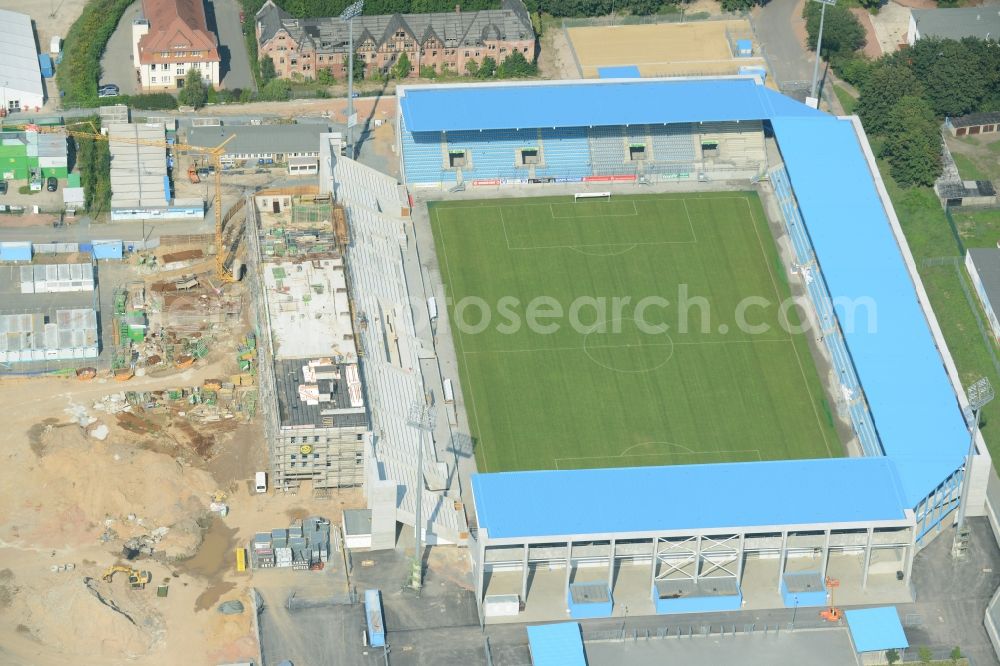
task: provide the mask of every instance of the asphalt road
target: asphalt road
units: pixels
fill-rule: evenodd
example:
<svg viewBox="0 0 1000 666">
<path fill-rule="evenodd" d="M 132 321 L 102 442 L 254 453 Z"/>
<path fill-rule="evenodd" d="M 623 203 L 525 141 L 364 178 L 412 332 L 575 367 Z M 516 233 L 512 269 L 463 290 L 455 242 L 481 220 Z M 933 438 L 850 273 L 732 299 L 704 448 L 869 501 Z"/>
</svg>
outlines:
<svg viewBox="0 0 1000 666">
<path fill-rule="evenodd" d="M 797 4 L 797 0 L 770 0 L 754 13 L 754 22 L 756 33 L 762 44 L 774 74 L 780 83 L 811 80 L 813 62 L 811 53 L 806 51 L 792 30 L 792 22 Z"/>
<path fill-rule="evenodd" d="M 255 88 L 241 25 L 239 19 L 239 8 L 237 0 L 206 0 L 205 4 L 208 27 L 215 32 L 218 38 L 221 61 L 220 74 L 222 87 L 230 90 L 235 89 Z"/>
<path fill-rule="evenodd" d="M 100 79 L 101 84 L 113 83 L 119 86 L 121 94 L 128 95 L 136 93 L 138 86 L 136 67 L 132 55 L 132 21 L 141 14 L 141 3 L 135 2 L 126 10 L 111 37 L 101 59 L 101 67 L 102 73 Z"/>
</svg>

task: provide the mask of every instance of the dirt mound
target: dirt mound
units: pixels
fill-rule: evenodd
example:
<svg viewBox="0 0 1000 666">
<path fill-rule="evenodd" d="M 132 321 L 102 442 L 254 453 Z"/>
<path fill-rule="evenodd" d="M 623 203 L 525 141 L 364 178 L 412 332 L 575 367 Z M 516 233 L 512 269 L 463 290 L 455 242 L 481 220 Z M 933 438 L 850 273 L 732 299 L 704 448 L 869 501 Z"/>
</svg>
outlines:
<svg viewBox="0 0 1000 666">
<path fill-rule="evenodd" d="M 30 447 L 15 454 L 24 464 L 0 465 L 0 487 L 20 487 L 18 502 L 0 502 L 0 538 L 13 544 L 24 543 L 35 547 L 59 549 L 92 544 L 103 535 L 105 541 L 129 538 L 167 526 L 157 549 L 171 556 L 189 555 L 200 541 L 200 531 L 195 522 L 205 511 L 215 483 L 207 472 L 183 466 L 168 456 L 134 447 L 126 434 L 117 429 L 105 442 L 88 439 L 82 429 L 75 427 L 50 427 L 37 434 Z"/>
<path fill-rule="evenodd" d="M 113 663 L 147 654 L 163 640 L 164 630 L 162 618 L 148 604 L 146 598 L 138 594 L 112 594 L 108 584 L 78 575 L 59 574 L 67 576 L 56 584 L 45 584 L 42 589 L 23 588 L 15 598 L 11 616 L 18 618 L 20 633 L 46 645 L 46 649 L 57 653 L 87 655 L 106 659 Z"/>
</svg>

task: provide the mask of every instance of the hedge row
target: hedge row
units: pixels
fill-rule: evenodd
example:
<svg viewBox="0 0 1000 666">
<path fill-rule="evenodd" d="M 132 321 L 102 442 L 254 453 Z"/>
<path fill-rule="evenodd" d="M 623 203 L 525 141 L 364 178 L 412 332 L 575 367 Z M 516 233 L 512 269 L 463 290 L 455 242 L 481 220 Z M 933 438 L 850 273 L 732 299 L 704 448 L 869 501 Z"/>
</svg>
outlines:
<svg viewBox="0 0 1000 666">
<path fill-rule="evenodd" d="M 65 38 L 63 46 L 64 52 L 62 61 L 57 70 L 57 85 L 63 97 L 62 104 L 64 108 L 90 108 L 98 105 L 97 85 L 99 81 L 101 56 L 119 21 L 133 0 L 90 0 L 85 6 L 79 19 L 73 24 Z"/>
</svg>

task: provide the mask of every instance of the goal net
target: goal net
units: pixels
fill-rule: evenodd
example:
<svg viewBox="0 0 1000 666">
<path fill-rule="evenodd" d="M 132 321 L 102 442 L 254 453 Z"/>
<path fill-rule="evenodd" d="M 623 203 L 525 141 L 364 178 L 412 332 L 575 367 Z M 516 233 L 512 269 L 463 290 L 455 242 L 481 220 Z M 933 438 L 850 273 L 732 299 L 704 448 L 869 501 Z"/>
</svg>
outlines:
<svg viewBox="0 0 1000 666">
<path fill-rule="evenodd" d="M 610 200 L 611 196 L 611 192 L 586 192 L 582 193 L 574 193 L 574 202 L 577 202 L 581 200 L 592 200 L 596 199 L 598 200 L 603 199 Z"/>
</svg>

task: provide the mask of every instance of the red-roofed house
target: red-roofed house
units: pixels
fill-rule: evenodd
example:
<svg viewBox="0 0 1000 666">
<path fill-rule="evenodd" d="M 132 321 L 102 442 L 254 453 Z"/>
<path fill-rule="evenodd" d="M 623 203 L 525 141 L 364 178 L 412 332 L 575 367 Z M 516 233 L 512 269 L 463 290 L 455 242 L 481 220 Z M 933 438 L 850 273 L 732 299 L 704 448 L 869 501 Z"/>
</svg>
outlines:
<svg viewBox="0 0 1000 666">
<path fill-rule="evenodd" d="M 218 87 L 219 81 L 220 58 L 217 37 L 208 29 L 203 0 L 142 0 L 143 17 L 133 23 L 133 55 L 143 90 L 173 90 L 183 86 L 183 78 L 190 69 L 198 69 L 206 83 Z"/>
</svg>

